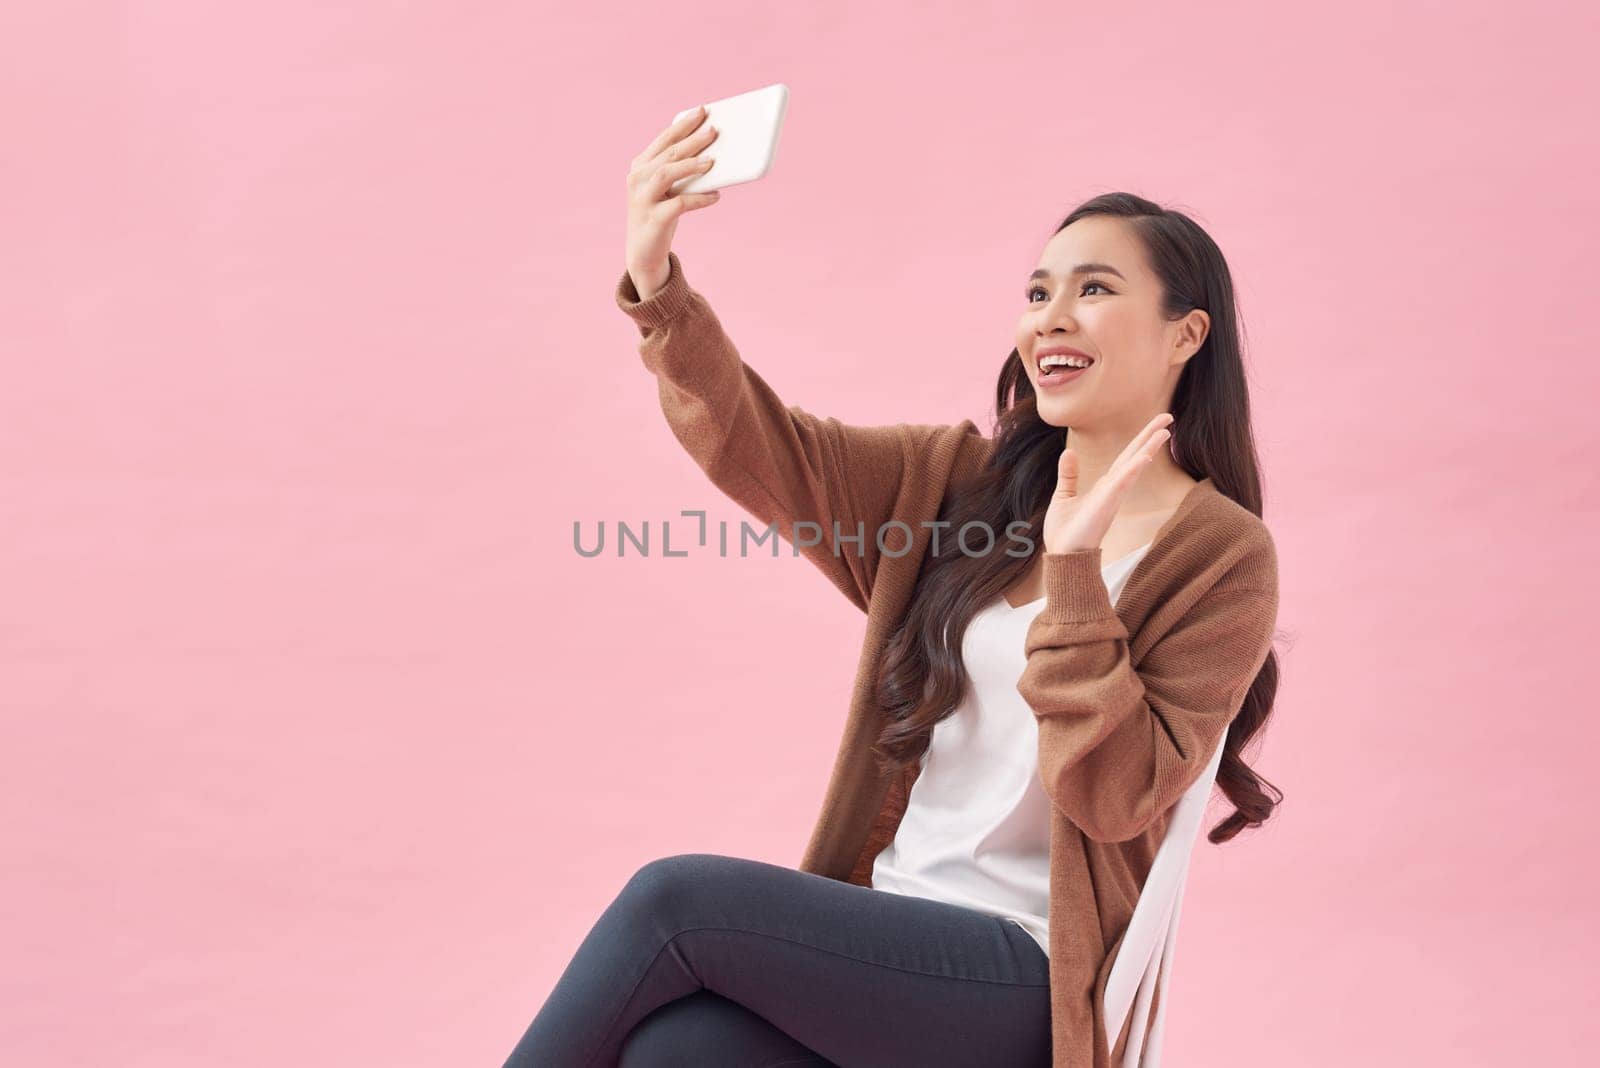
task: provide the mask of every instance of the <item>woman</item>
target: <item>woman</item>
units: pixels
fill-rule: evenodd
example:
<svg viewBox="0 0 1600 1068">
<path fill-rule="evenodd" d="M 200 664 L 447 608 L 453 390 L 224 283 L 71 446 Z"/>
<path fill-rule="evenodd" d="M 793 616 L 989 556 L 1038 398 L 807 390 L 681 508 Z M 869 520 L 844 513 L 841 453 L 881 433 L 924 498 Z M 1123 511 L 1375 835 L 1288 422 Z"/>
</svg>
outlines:
<svg viewBox="0 0 1600 1068">
<path fill-rule="evenodd" d="M 674 434 L 718 487 L 804 553 L 868 617 L 862 665 L 826 801 L 799 869 L 702 853 L 647 862 L 600 917 L 507 1062 L 507 1067 L 614 1065 L 1047 1065 L 1101 1068 L 1120 1062 L 1132 1027 L 1108 1036 L 1103 1005 L 1107 977 L 1174 804 L 1223 745 L 1216 782 L 1238 809 L 1208 834 L 1217 843 L 1267 819 L 1276 803 L 1239 754 L 1268 717 L 1275 691 L 1276 552 L 1265 525 L 1228 269 L 1214 243 L 1190 219 L 1128 194 L 1098 196 L 1069 215 L 1041 252 L 996 390 L 999 419 L 992 441 L 972 424 L 852 426 L 785 405 L 740 356 L 668 247 L 680 215 L 715 202 L 716 194 L 666 195 L 672 183 L 710 167 L 698 154 L 715 135 L 700 111 L 665 129 L 631 166 L 627 266 L 615 298 L 641 328 L 641 353 Z"/>
</svg>

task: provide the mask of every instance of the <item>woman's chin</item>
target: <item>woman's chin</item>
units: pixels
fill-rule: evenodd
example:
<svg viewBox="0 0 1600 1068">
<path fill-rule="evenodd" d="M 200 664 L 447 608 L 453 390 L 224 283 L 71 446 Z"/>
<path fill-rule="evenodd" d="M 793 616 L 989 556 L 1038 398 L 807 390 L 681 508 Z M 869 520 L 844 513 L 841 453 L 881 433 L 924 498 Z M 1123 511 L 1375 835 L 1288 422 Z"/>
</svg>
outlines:
<svg viewBox="0 0 1600 1068">
<path fill-rule="evenodd" d="M 1056 399 L 1047 397 L 1042 399 L 1036 406 L 1037 413 L 1042 421 L 1050 425 L 1064 428 L 1070 425 L 1068 406 Z"/>
</svg>

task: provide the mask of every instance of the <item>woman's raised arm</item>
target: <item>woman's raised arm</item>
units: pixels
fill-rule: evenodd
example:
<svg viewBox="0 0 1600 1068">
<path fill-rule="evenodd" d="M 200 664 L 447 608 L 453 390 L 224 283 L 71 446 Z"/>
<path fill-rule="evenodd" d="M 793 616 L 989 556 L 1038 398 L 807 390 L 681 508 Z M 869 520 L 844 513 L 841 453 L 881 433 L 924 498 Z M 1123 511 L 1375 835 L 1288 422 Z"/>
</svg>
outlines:
<svg viewBox="0 0 1600 1068">
<path fill-rule="evenodd" d="M 630 274 L 624 272 L 614 292 L 618 306 L 637 323 L 641 333 L 640 356 L 657 379 L 661 406 L 674 435 L 716 486 L 793 546 L 797 536 L 814 544 L 799 548 L 855 605 L 866 612 L 879 559 L 878 530 L 893 516 L 910 469 L 940 426 L 909 424 L 853 426 L 785 404 L 759 374 L 745 363 L 705 298 L 687 284 L 678 255 L 672 252 L 665 284 L 642 302 Z M 884 545 L 892 554 L 904 547 L 908 531 L 892 527 L 883 532 Z M 795 531 L 801 521 L 817 525 Z"/>
</svg>

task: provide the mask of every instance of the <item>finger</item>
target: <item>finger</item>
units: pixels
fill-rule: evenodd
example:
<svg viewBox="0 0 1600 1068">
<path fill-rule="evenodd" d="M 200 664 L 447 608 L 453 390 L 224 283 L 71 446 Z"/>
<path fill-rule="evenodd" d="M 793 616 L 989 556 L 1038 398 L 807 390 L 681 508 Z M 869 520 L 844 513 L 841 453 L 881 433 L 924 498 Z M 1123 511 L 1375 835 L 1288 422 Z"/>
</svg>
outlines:
<svg viewBox="0 0 1600 1068">
<path fill-rule="evenodd" d="M 648 160 L 653 158 L 670 145 L 681 139 L 696 128 L 709 115 L 702 106 L 695 111 L 672 123 L 659 134 L 641 154 L 640 158 Z"/>
<path fill-rule="evenodd" d="M 1155 455 L 1171 436 L 1169 431 L 1163 428 L 1155 432 L 1140 451 L 1126 467 L 1118 481 L 1119 488 L 1125 488 L 1133 483 L 1154 460 Z"/>
<path fill-rule="evenodd" d="M 714 160 L 707 158 L 693 158 L 661 167 L 649 179 L 646 191 L 650 200 L 670 199 L 674 195 L 671 190 L 678 181 L 688 175 L 695 175 L 709 171 Z"/>
<path fill-rule="evenodd" d="M 718 131 L 707 122 L 690 135 L 668 146 L 656 162 L 667 162 L 684 159 L 691 159 L 700 155 L 718 135 Z"/>
<path fill-rule="evenodd" d="M 1173 421 L 1172 413 L 1162 412 L 1155 417 L 1141 429 L 1125 447 L 1113 463 L 1113 468 L 1121 464 L 1132 462 L 1153 435 Z"/>
<path fill-rule="evenodd" d="M 640 161 L 636 160 L 630 174 L 630 181 L 650 183 L 664 170 L 677 166 L 678 170 L 671 172 L 674 177 L 667 179 L 669 183 L 696 166 L 708 167 L 714 160 L 701 154 L 716 134 L 708 125 L 698 133 L 686 139 L 669 145 L 657 156 Z"/>
<path fill-rule="evenodd" d="M 1070 448 L 1065 448 L 1058 459 L 1058 480 L 1056 492 L 1068 497 L 1075 497 L 1077 492 L 1078 473 L 1077 454 Z"/>
<path fill-rule="evenodd" d="M 1126 451 L 1130 453 L 1136 453 L 1140 451 L 1147 445 L 1154 435 L 1159 433 L 1173 421 L 1172 413 L 1162 412 L 1153 418 L 1135 437 Z"/>
<path fill-rule="evenodd" d="M 657 170 L 655 177 L 658 181 L 664 177 L 666 182 L 670 184 L 683 176 L 697 171 L 701 172 L 708 171 L 716 161 L 711 157 L 701 157 L 697 156 L 667 164 Z"/>
<path fill-rule="evenodd" d="M 682 211 L 687 212 L 711 205 L 720 199 L 720 190 L 714 190 L 710 192 L 681 194 L 677 199 L 682 201 Z"/>
<path fill-rule="evenodd" d="M 657 214 L 660 218 L 674 218 L 683 213 L 716 203 L 720 198 L 720 189 L 704 192 L 686 192 L 669 196 L 658 202 L 659 206 Z"/>
</svg>

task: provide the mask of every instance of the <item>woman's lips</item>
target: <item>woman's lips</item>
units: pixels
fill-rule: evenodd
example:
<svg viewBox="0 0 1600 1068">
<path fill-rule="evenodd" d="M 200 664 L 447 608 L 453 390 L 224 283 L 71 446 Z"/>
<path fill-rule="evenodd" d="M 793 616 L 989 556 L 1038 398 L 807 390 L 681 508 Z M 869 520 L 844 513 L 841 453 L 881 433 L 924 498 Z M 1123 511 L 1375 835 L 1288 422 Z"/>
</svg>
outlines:
<svg viewBox="0 0 1600 1068">
<path fill-rule="evenodd" d="M 1041 371 L 1038 378 L 1039 387 L 1047 389 L 1061 387 L 1076 380 L 1096 365 L 1092 363 L 1089 367 L 1081 368 L 1074 368 L 1060 367 L 1049 373 Z"/>
</svg>

